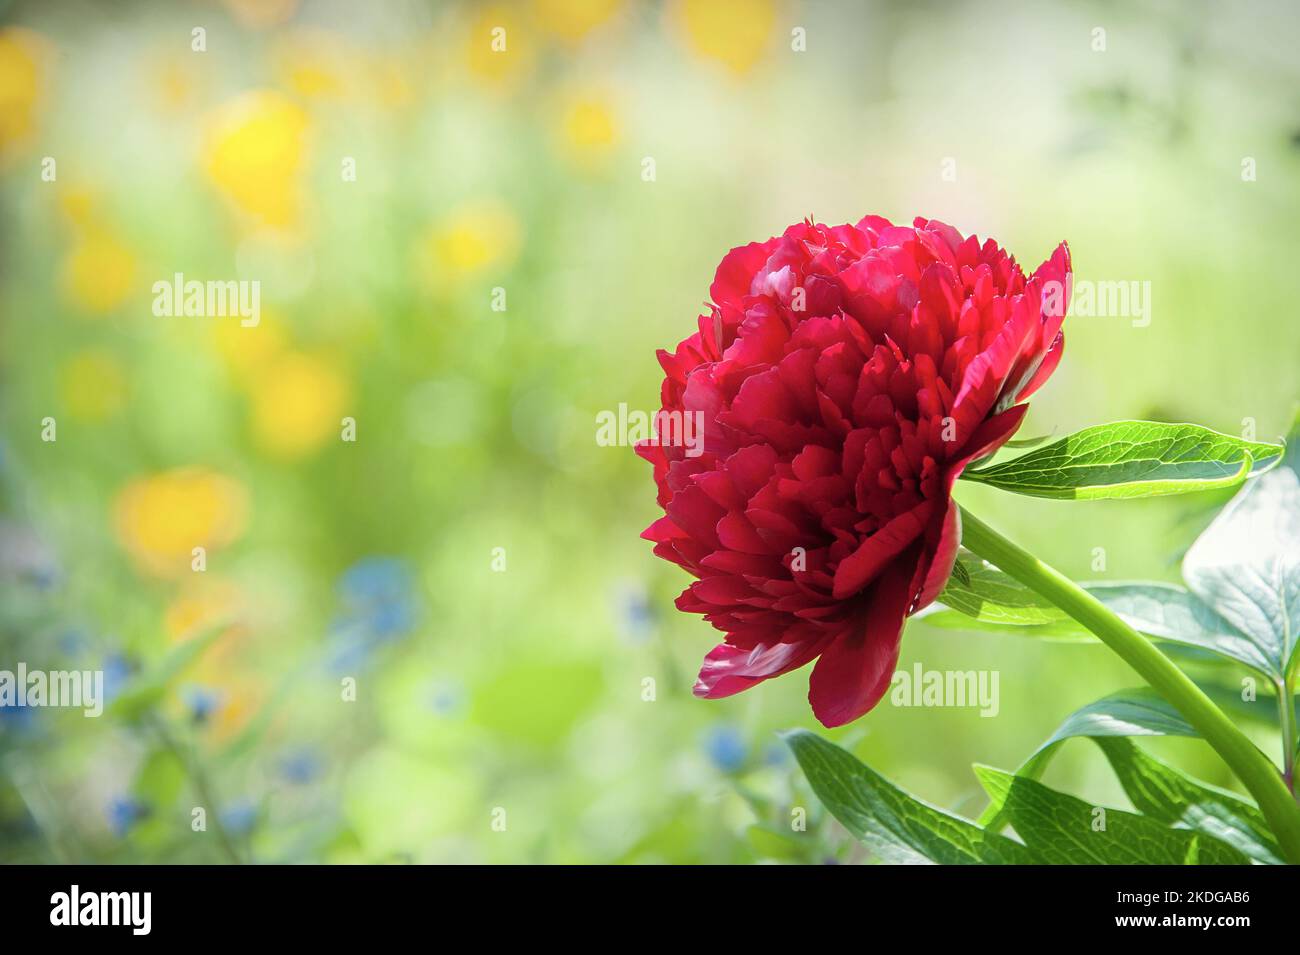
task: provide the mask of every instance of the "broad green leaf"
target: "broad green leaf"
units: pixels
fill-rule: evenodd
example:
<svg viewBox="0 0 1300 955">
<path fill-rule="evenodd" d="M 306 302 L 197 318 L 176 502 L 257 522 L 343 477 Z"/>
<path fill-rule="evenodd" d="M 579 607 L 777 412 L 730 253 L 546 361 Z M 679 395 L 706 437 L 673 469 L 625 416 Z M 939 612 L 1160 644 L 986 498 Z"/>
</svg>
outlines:
<svg viewBox="0 0 1300 955">
<path fill-rule="evenodd" d="M 1113 693 L 1071 713 L 1031 756 L 1017 770 L 1015 775 L 1031 779 L 1040 778 L 1063 741 L 1074 737 L 1121 737 L 1166 735 L 1194 737 L 1199 735 L 1169 703 L 1147 687 Z M 992 798 L 978 822 L 992 831 L 999 831 L 1008 821 L 1004 806 Z"/>
<path fill-rule="evenodd" d="M 965 478 L 1031 496 L 1068 499 L 1131 498 L 1184 493 L 1241 484 L 1247 477 L 1265 472 L 1279 462 L 1284 451 L 1281 445 L 1247 441 L 1196 425 L 1135 421 L 1123 421 L 1088 428 L 1006 462 L 963 472 Z"/>
<path fill-rule="evenodd" d="M 1082 625 L 1017 581 L 967 551 L 961 551 L 954 566 L 963 568 L 960 580 L 955 573 L 939 596 L 938 603 L 916 615 L 931 625 L 945 628 L 1013 632 L 1038 638 L 1067 641 L 1089 641 L 1096 640 Z M 1205 650 L 1249 666 L 1274 680 L 1281 674 L 1276 664 L 1264 651 L 1193 594 L 1177 585 L 1155 582 L 1109 583 L 1086 583 L 1082 586 L 1135 629 L 1162 641 Z"/>
<path fill-rule="evenodd" d="M 962 584 L 969 587 L 971 583 L 971 577 L 966 565 L 960 558 L 954 561 L 952 571 L 952 577 Z"/>
<path fill-rule="evenodd" d="M 1009 838 L 985 831 L 972 822 L 928 804 L 894 786 L 843 749 L 808 731 L 794 731 L 784 734 L 812 788 L 827 810 L 847 829 L 885 861 L 900 863 L 933 862 L 943 864 L 1024 864 L 1034 861 L 1025 848 Z"/>
<path fill-rule="evenodd" d="M 1062 611 L 1044 598 L 972 553 L 963 549 L 959 552 L 952 575 L 938 598 L 939 602 L 977 621 L 997 627 L 1037 626 L 1069 620 Z M 1078 624 L 1072 624 L 1073 630 L 1080 630 Z"/>
<path fill-rule="evenodd" d="M 1095 583 L 1084 585 L 1087 590 L 1135 629 L 1157 639 L 1203 649 L 1242 663 L 1268 676 L 1279 673 L 1274 662 L 1252 641 L 1246 638 L 1213 609 L 1187 590 L 1176 585 L 1157 583 Z"/>
<path fill-rule="evenodd" d="M 1136 688 L 1111 694 L 1077 710 L 1066 718 L 1040 749 L 1073 737 L 1192 736 L 1199 735 L 1174 707 L 1149 688 Z"/>
<path fill-rule="evenodd" d="M 1281 467 L 1260 478 L 1236 496 L 1190 548 L 1183 562 L 1183 574 L 1191 591 L 1252 643 L 1269 663 L 1268 672 L 1280 676 L 1293 664 L 1300 626 L 1300 475 L 1289 467 Z"/>
<path fill-rule="evenodd" d="M 1281 864 L 1281 852 L 1262 814 L 1257 807 L 1233 794 L 1196 780 L 1144 752 L 1130 740 L 1119 738 L 1096 738 L 1096 742 L 1106 756 L 1125 792 L 1136 809 L 1145 816 L 1174 827 L 1192 829 L 1227 843 L 1251 858 L 1269 864 Z"/>
<path fill-rule="evenodd" d="M 1111 808 L 1100 809 L 1084 801 L 1049 788 L 1034 780 L 984 766 L 975 766 L 976 775 L 992 799 L 1001 803 L 1009 820 L 1037 862 L 1055 864 L 1248 864 L 1248 858 L 1235 848 L 1204 833 L 1183 828 L 1171 828 L 1154 819 Z"/>
<path fill-rule="evenodd" d="M 1244 664 L 1278 682 L 1297 664 L 1300 639 L 1300 460 L 1300 422 L 1284 455 L 1280 446 L 1217 436 L 1207 447 L 1240 446 L 1242 455 L 1250 455 L 1257 478 L 1231 501 L 1188 552 L 1182 568 L 1189 590 L 1165 583 L 1085 584 L 1086 588 L 1134 628 L 1162 641 L 1211 652 Z M 996 569 L 964 554 L 959 556 L 965 579 L 951 580 L 938 600 L 973 620 L 967 629 L 1008 630 L 1037 637 L 1068 640 L 1084 632 L 1074 622 Z M 961 628 L 963 622 L 937 609 L 926 616 L 930 625 Z M 1028 454 L 1004 466 L 1010 468 L 1032 457 Z"/>
<path fill-rule="evenodd" d="M 968 615 L 964 612 L 949 608 L 939 603 L 930 605 L 914 615 L 912 620 L 923 620 L 926 624 L 940 629 L 1013 634 L 1017 636 L 1062 643 L 1095 643 L 1098 639 L 1069 618 L 1057 622 L 1042 624 L 1019 624 Z"/>
<path fill-rule="evenodd" d="M 1212 680 L 1196 680 L 1197 684 L 1208 697 L 1236 723 L 1246 723 L 1276 731 L 1279 724 L 1279 705 L 1277 697 L 1269 692 L 1267 685 L 1257 685 L 1252 687 L 1253 698 L 1243 698 L 1244 687 L 1240 685 L 1230 685 Z"/>
<path fill-rule="evenodd" d="M 1009 448 L 1029 448 L 1041 445 L 1051 437 L 1050 435 L 1041 435 L 1028 438 L 1019 438 L 1008 440 L 1003 446 Z"/>
</svg>

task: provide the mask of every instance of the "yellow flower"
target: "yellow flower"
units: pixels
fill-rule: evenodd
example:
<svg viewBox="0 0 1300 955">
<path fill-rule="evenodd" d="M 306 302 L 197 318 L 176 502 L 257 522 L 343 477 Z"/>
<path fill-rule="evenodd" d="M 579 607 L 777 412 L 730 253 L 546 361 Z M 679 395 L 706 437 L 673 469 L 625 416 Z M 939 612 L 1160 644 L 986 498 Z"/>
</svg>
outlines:
<svg viewBox="0 0 1300 955">
<path fill-rule="evenodd" d="M 350 395 L 348 380 L 335 365 L 323 359 L 298 352 L 290 352 L 279 356 L 266 365 L 264 372 L 252 386 L 252 425 L 256 439 L 268 451 L 282 458 L 298 458 L 318 449 L 329 439 L 342 437 L 342 421 Z"/>
<path fill-rule="evenodd" d="M 213 324 L 213 343 L 236 383 L 247 385 L 263 374 L 269 363 L 284 350 L 286 344 L 285 325 L 282 313 L 274 306 L 262 305 L 259 325 L 252 328 L 244 327 L 240 322 L 222 321 Z"/>
<path fill-rule="evenodd" d="M 100 197 L 96 190 L 84 184 L 69 184 L 60 179 L 57 188 L 57 201 L 60 211 L 75 230 L 89 230 L 97 220 Z"/>
<path fill-rule="evenodd" d="M 163 111 L 170 114 L 185 114 L 193 103 L 197 86 L 197 73 L 194 54 L 187 52 L 181 53 L 169 51 L 154 57 L 146 66 L 146 80 L 156 102 Z"/>
<path fill-rule="evenodd" d="M 743 75 L 754 67 L 770 43 L 775 25 L 776 12 L 773 0 L 677 0 L 673 7 L 674 18 L 689 48 L 699 56 L 719 61 L 737 75 Z"/>
<path fill-rule="evenodd" d="M 69 413 L 75 418 L 88 421 L 98 421 L 110 417 L 122 407 L 125 394 L 125 377 L 121 366 L 112 354 L 102 349 L 88 349 L 77 353 L 64 364 L 61 376 L 62 396 Z"/>
<path fill-rule="evenodd" d="M 16 28 L 0 29 L 0 153 L 6 153 L 28 139 L 35 130 L 44 81 L 44 66 L 47 50 L 45 41 L 38 35 L 27 30 Z"/>
<path fill-rule="evenodd" d="M 71 301 L 84 310 L 93 313 L 106 313 L 118 308 L 132 294 L 136 272 L 136 260 L 129 248 L 107 231 L 99 227 L 91 226 L 79 235 L 64 262 L 63 277 L 65 289 Z"/>
<path fill-rule="evenodd" d="M 181 643 L 198 636 L 211 626 L 225 619 L 229 614 L 236 591 L 227 583 L 219 583 L 215 586 L 205 580 L 205 586 L 185 591 L 169 604 L 162 618 L 162 627 L 171 643 Z"/>
<path fill-rule="evenodd" d="M 208 725 L 213 737 L 219 741 L 231 739 L 247 726 L 260 709 L 266 694 L 265 690 L 257 683 L 250 679 L 216 688 L 223 694 L 219 708 L 210 719 Z"/>
<path fill-rule="evenodd" d="M 561 126 L 560 146 L 562 151 L 579 166 L 594 168 L 604 163 L 619 139 L 619 133 L 615 117 L 608 101 L 598 94 L 581 96 L 572 100 L 565 108 Z"/>
<path fill-rule="evenodd" d="M 206 469 L 186 467 L 132 480 L 119 494 L 114 505 L 114 519 L 119 540 L 141 569 L 159 576 L 178 576 L 192 571 L 193 548 L 204 547 L 210 560 L 212 553 L 242 536 L 247 518 L 247 495 L 242 485 L 230 478 Z"/>
<path fill-rule="evenodd" d="M 212 182 L 238 208 L 256 220 L 276 228 L 296 224 L 300 210 L 300 176 L 305 158 L 309 124 L 307 114 L 300 106 L 281 94 L 270 91 L 254 91 L 243 95 L 222 107 L 210 120 L 205 149 L 205 169 Z"/>
<path fill-rule="evenodd" d="M 622 0 L 534 0 L 535 18 L 544 29 L 568 43 L 579 41 L 591 31 L 611 18 L 623 5 Z"/>
<path fill-rule="evenodd" d="M 426 85 L 419 77 L 418 58 L 409 51 L 387 51 L 382 55 L 371 56 L 362 71 L 369 85 L 370 95 L 382 106 L 391 110 L 400 110 L 410 107 L 416 100 L 417 87 Z"/>
<path fill-rule="evenodd" d="M 490 86 L 501 88 L 513 87 L 530 72 L 535 58 L 534 40 L 529 25 L 518 9 L 508 5 L 499 4 L 485 7 L 471 20 L 465 42 L 465 53 L 469 73 Z"/>
<path fill-rule="evenodd" d="M 504 267 L 512 263 L 518 251 L 520 227 L 518 221 L 508 207 L 499 201 L 487 200 L 463 204 L 436 223 L 423 240 L 424 260 L 432 267 L 434 279 L 449 278 L 460 279 L 473 277 L 492 267 Z"/>
<path fill-rule="evenodd" d="M 303 29 L 290 34 L 278 44 L 273 59 L 280 82 L 297 95 L 306 98 L 334 99 L 343 96 L 347 90 L 349 76 L 354 73 L 355 53 L 342 38 L 325 30 Z"/>
</svg>

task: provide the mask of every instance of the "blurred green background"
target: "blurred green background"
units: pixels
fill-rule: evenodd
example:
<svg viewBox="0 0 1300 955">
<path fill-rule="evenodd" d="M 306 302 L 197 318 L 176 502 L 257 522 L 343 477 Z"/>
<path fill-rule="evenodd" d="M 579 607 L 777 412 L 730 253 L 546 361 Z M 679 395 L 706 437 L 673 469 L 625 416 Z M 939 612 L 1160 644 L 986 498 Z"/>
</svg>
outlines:
<svg viewBox="0 0 1300 955">
<path fill-rule="evenodd" d="M 716 632 L 671 604 L 688 579 L 637 536 L 657 514 L 649 467 L 627 448 L 596 444 L 596 414 L 619 407 L 656 411 L 660 374 L 653 352 L 689 335 L 722 254 L 810 215 L 827 223 L 925 215 L 998 240 L 1030 269 L 1066 238 L 1079 280 L 1151 282 L 1151 324 L 1115 317 L 1067 318 L 1065 361 L 1031 408 L 1022 437 L 1124 418 L 1187 420 L 1268 440 L 1283 434 L 1300 387 L 1294 224 L 1300 216 L 1299 12 L 1289 3 L 845 3 L 553 0 L 501 4 L 229 0 L 205 3 L 0 3 L 0 303 L 0 667 L 103 669 L 114 702 L 99 720 L 57 709 L 0 708 L 0 861 L 814 862 L 865 858 L 821 812 L 774 732 L 813 726 L 802 672 L 722 702 L 696 701 L 689 689 Z M 974 816 L 982 805 L 971 762 L 1014 768 L 1074 707 L 1137 681 L 1106 649 L 932 629 L 908 626 L 900 667 L 1000 670 L 1000 711 L 881 707 L 833 736 L 885 775 L 931 801 Z M 1079 579 L 1176 578 L 1178 556 L 1213 513 L 1204 499 L 1058 504 L 962 486 L 960 501 Z M 153 315 L 151 286 L 179 271 L 192 279 L 261 281 L 261 321 Z M 1127 805 L 1097 753 L 1068 746 L 1046 781 L 1112 805 Z M 1206 779 L 1233 785 L 1203 743 L 1165 740 L 1153 748 Z M 808 832 L 791 832 L 791 808 L 809 808 Z M 206 570 L 191 570 L 194 545 L 207 547 Z"/>
</svg>

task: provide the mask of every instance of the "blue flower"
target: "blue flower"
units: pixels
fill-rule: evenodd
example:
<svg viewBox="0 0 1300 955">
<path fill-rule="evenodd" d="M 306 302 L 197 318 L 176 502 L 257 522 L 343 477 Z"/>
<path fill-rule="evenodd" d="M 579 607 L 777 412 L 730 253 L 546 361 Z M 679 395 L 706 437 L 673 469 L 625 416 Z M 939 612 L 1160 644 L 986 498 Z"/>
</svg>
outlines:
<svg viewBox="0 0 1300 955">
<path fill-rule="evenodd" d="M 110 829 L 116 837 L 122 838 L 140 821 L 149 815 L 149 807 L 132 796 L 122 795 L 113 797 L 106 808 L 106 817 Z"/>
<path fill-rule="evenodd" d="M 406 562 L 396 558 L 369 557 L 355 563 L 344 572 L 339 581 L 339 592 L 344 606 L 343 621 L 362 625 L 381 641 L 398 637 L 414 629 L 419 615 L 412 574 Z"/>
<path fill-rule="evenodd" d="M 406 562 L 397 558 L 367 557 L 352 565 L 339 578 L 338 589 L 342 609 L 334 621 L 326 650 L 328 666 L 336 673 L 352 673 L 364 668 L 370 661 L 372 654 L 383 645 L 397 640 L 411 632 L 418 623 L 421 607 L 414 586 L 413 574 Z"/>
<path fill-rule="evenodd" d="M 791 764 L 791 755 L 787 746 L 778 742 L 772 742 L 764 749 L 763 760 L 765 765 L 777 768 L 783 768 Z"/>
<path fill-rule="evenodd" d="M 309 747 L 301 747 L 288 751 L 283 755 L 279 763 L 279 768 L 282 776 L 289 782 L 296 785 L 302 785 L 310 782 L 320 774 L 322 767 L 320 758 L 316 751 Z"/>
<path fill-rule="evenodd" d="M 191 685 L 182 689 L 181 696 L 192 721 L 196 724 L 204 724 L 220 707 L 222 700 L 222 696 L 219 692 L 203 686 Z"/>
<path fill-rule="evenodd" d="M 106 704 L 110 702 L 117 697 L 130 681 L 134 670 L 132 663 L 123 654 L 116 652 L 110 652 L 104 659 L 101 668 L 104 675 L 104 695 Z"/>
<path fill-rule="evenodd" d="M 230 834 L 234 836 L 244 836 L 253 830 L 258 818 L 258 810 L 251 800 L 245 799 L 237 799 L 220 812 L 220 820 L 223 828 Z"/>
<path fill-rule="evenodd" d="M 341 628 L 337 627 L 329 637 L 325 648 L 326 664 L 333 673 L 340 674 L 353 674 L 365 668 L 370 661 L 370 656 L 375 647 L 374 641 L 367 639 L 365 634 L 357 628 Z"/>
<path fill-rule="evenodd" d="M 68 657 L 74 659 L 80 658 L 88 648 L 89 642 L 87 636 L 83 631 L 76 629 L 67 629 L 56 639 L 60 651 Z"/>
<path fill-rule="evenodd" d="M 748 747 L 744 737 L 735 727 L 722 723 L 710 729 L 706 735 L 704 743 L 704 749 L 710 760 L 716 768 L 725 773 L 734 773 L 742 769 L 747 759 Z"/>
<path fill-rule="evenodd" d="M 36 726 L 37 707 L 20 706 L 15 702 L 0 703 L 0 730 L 17 734 L 30 732 Z"/>
<path fill-rule="evenodd" d="M 465 700 L 465 693 L 463 688 L 456 682 L 449 680 L 436 681 L 432 688 L 429 699 L 429 704 L 435 713 L 444 716 L 453 715 L 463 707 Z"/>
<path fill-rule="evenodd" d="M 632 643 L 643 643 L 652 635 L 656 617 L 648 594 L 641 582 L 629 581 L 621 584 L 616 588 L 613 598 L 614 613 L 624 638 Z"/>
</svg>

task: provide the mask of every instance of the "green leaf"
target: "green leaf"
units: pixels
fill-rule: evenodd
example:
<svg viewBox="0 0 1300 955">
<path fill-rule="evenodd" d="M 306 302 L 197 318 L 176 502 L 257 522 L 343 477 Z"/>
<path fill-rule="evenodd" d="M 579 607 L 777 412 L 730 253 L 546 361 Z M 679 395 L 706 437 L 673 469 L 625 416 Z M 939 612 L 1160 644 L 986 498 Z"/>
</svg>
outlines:
<svg viewBox="0 0 1300 955">
<path fill-rule="evenodd" d="M 1049 788 L 1034 780 L 984 766 L 975 766 L 976 775 L 992 799 L 1004 805 L 1006 815 L 1037 862 L 1052 864 L 1248 864 L 1248 858 L 1239 850 L 1204 833 L 1183 828 L 1171 828 L 1154 819 L 1111 808 L 1101 809 L 1084 801 Z"/>
<path fill-rule="evenodd" d="M 1067 499 L 1132 498 L 1182 493 L 1238 485 L 1250 476 L 1263 473 L 1281 461 L 1283 446 L 1249 441 L 1215 432 L 1197 425 L 1134 421 L 1124 421 L 1088 428 L 1004 463 L 965 471 L 962 477 L 1031 496 Z"/>
<path fill-rule="evenodd" d="M 977 618 L 935 602 L 917 613 L 910 619 L 923 621 L 928 625 L 939 629 L 1013 634 L 1017 636 L 1062 643 L 1095 643 L 1098 639 L 1072 620 L 1066 619 L 1053 623 L 1021 625 L 1006 621 L 997 621 L 982 617 Z"/>
<path fill-rule="evenodd" d="M 937 599 L 944 606 L 931 605 L 915 617 L 942 628 L 1011 632 L 1043 639 L 1090 642 L 1096 639 L 1083 626 L 1030 589 L 967 551 L 961 551 L 953 568 L 962 567 L 962 578 L 955 573 Z M 1162 641 L 1211 652 L 1246 665 L 1274 680 L 1280 676 L 1277 662 L 1188 590 L 1173 584 L 1155 582 L 1097 583 L 1081 585 L 1135 629 Z"/>
<path fill-rule="evenodd" d="M 1039 446 L 1050 438 L 1050 435 L 1041 435 L 1028 438 L 1017 438 L 1006 441 L 1003 446 L 1009 448 L 1029 448 Z"/>
<path fill-rule="evenodd" d="M 1226 685 L 1215 681 L 1195 681 L 1215 704 L 1237 722 L 1249 723 L 1276 732 L 1279 724 L 1279 697 L 1266 685 L 1257 687 L 1254 696 L 1249 699 L 1243 698 L 1243 687 Z M 1293 706 L 1296 699 L 1293 693 Z"/>
<path fill-rule="evenodd" d="M 784 739 L 793 751 L 812 788 L 827 810 L 847 829 L 885 861 L 900 863 L 933 862 L 943 864 L 1024 864 L 1034 861 L 1024 847 L 1008 838 L 983 830 L 972 822 L 928 804 L 895 787 L 843 749 L 810 732 L 800 730 L 784 733 Z"/>
<path fill-rule="evenodd" d="M 982 559 L 964 549 L 959 552 L 952 575 L 938 598 L 939 602 L 977 621 L 997 628 L 1035 626 L 1054 623 L 1069 619 L 1059 608 Z M 1070 624 L 1075 631 L 1082 629 L 1076 624 Z"/>
<path fill-rule="evenodd" d="M 1300 626 L 1300 475 L 1289 467 L 1282 467 L 1268 473 L 1236 496 L 1189 549 L 1183 564 L 1183 575 L 1191 591 L 1254 645 L 1269 665 L 1268 672 L 1280 677 L 1293 665 Z"/>
<path fill-rule="evenodd" d="M 1072 737 L 1119 737 L 1168 735 L 1194 737 L 1199 734 L 1172 706 L 1150 688 L 1136 688 L 1111 694 L 1077 710 L 1066 718 L 1040 749 Z"/>
<path fill-rule="evenodd" d="M 1144 752 L 1130 740 L 1118 738 L 1097 738 L 1096 742 L 1106 756 L 1131 802 L 1140 813 L 1170 826 L 1198 831 L 1230 845 L 1255 860 L 1270 864 L 1281 864 L 1282 854 L 1262 814 L 1256 806 L 1230 793 L 1194 779 Z"/>
<path fill-rule="evenodd" d="M 1108 695 L 1071 713 L 1058 727 L 1016 771 L 1017 776 L 1032 779 L 1040 778 L 1063 741 L 1074 737 L 1123 737 L 1164 735 L 1194 737 L 1199 735 L 1171 705 L 1149 688 L 1137 688 Z M 980 824 L 993 831 L 998 831 L 1009 822 L 1004 806 L 994 797 L 978 820 Z"/>
<path fill-rule="evenodd" d="M 1251 640 L 1246 638 L 1213 609 L 1187 590 L 1176 585 L 1156 583 L 1094 583 L 1085 586 L 1088 591 L 1135 629 L 1162 640 L 1199 648 L 1242 663 L 1268 676 L 1278 675 L 1275 663 Z"/>
<path fill-rule="evenodd" d="M 1134 628 L 1166 643 L 1208 651 L 1251 667 L 1278 685 L 1300 657 L 1300 506 L 1300 427 L 1296 428 L 1282 464 L 1261 475 L 1231 501 L 1187 553 L 1182 570 L 1189 589 L 1158 583 L 1084 584 L 1085 588 Z M 922 614 L 931 625 L 967 629 L 1010 631 L 1041 638 L 1080 639 L 1087 631 L 1029 590 L 971 554 L 957 558 L 964 575 L 950 579 L 938 601 L 973 620 L 967 623 L 939 608 Z M 1252 455 L 1256 473 L 1277 463 L 1283 448 L 1217 435 L 1207 447 L 1238 447 L 1243 455 Z M 1028 454 L 1004 466 L 1010 469 L 1033 457 Z M 1184 430 L 1192 426 L 1151 426 Z"/>
<path fill-rule="evenodd" d="M 954 561 L 952 572 L 952 578 L 956 579 L 959 583 L 969 587 L 971 583 L 970 573 L 966 565 L 960 558 Z"/>
</svg>

